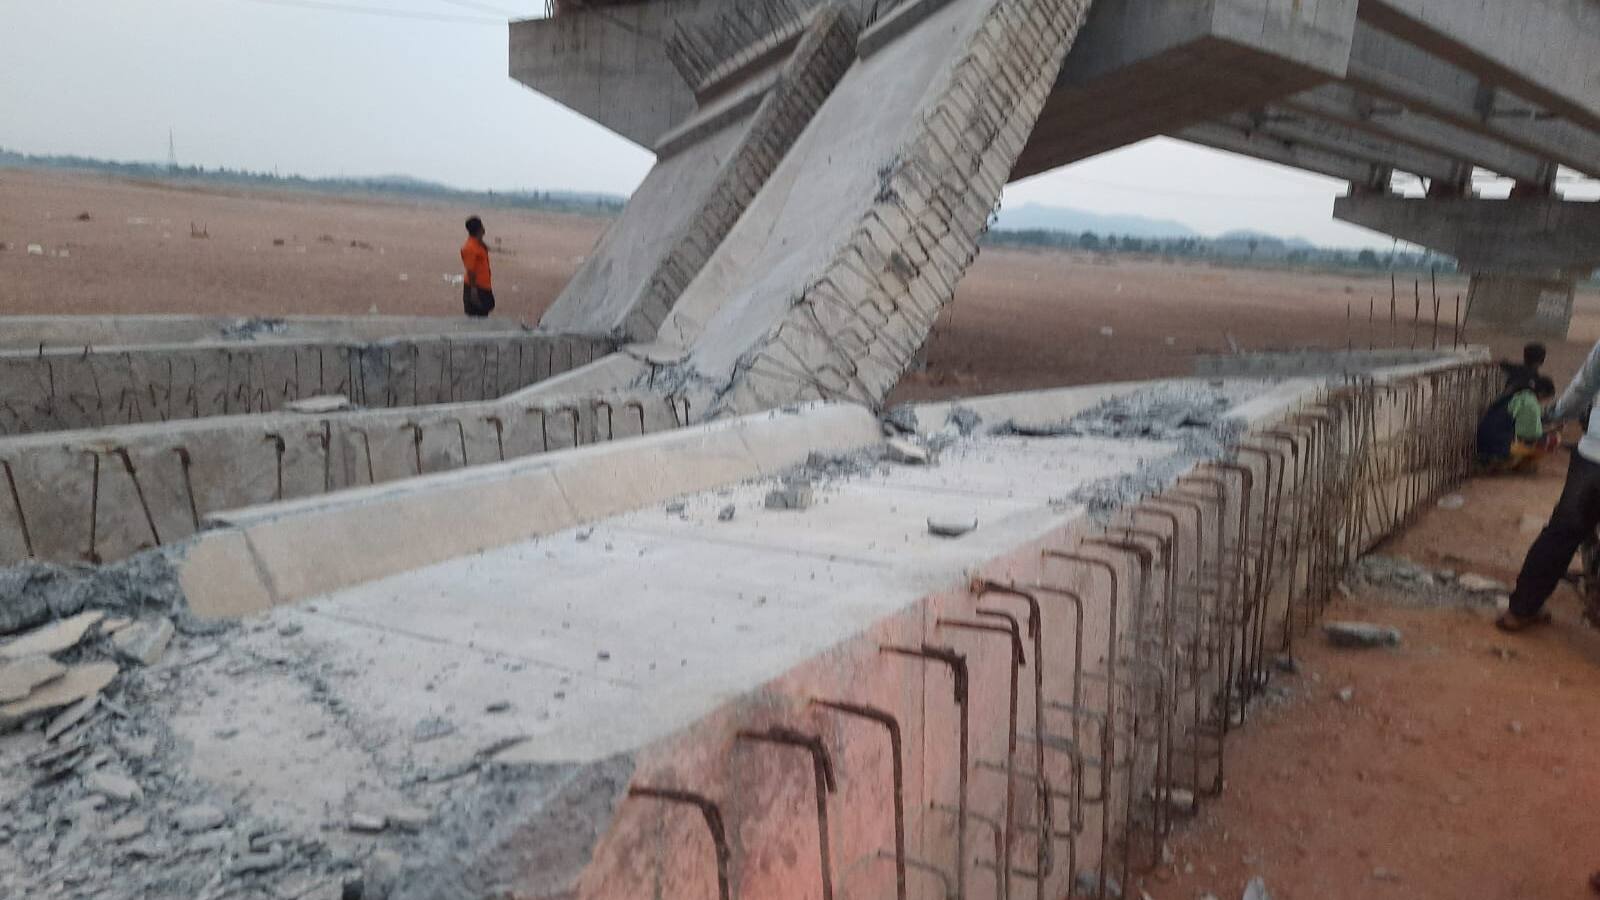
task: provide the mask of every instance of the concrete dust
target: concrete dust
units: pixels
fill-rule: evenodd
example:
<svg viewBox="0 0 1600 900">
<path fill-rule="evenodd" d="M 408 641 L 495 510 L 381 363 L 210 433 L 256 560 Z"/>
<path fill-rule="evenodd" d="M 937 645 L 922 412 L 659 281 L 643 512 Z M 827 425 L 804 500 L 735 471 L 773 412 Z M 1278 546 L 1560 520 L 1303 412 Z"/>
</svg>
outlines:
<svg viewBox="0 0 1600 900">
<path fill-rule="evenodd" d="M 164 551 L 149 551 L 112 564 L 97 566 L 69 566 L 31 561 L 0 569 L 0 636 L 90 609 L 114 611 L 135 615 L 152 612 L 174 612 L 183 608 L 182 595 L 171 559 Z"/>
</svg>

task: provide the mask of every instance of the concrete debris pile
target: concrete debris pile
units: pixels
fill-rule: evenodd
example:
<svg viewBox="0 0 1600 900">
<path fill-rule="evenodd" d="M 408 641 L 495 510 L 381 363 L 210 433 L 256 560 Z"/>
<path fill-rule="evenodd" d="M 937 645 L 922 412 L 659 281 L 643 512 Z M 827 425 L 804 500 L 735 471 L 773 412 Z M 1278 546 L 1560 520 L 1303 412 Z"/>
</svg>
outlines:
<svg viewBox="0 0 1600 900">
<path fill-rule="evenodd" d="M 1044 437 L 1068 436 L 1105 438 L 1122 441 L 1149 440 L 1177 443 L 1179 451 L 1152 462 L 1142 462 L 1135 471 L 1082 484 L 1061 499 L 1085 505 L 1094 517 L 1104 517 L 1139 496 L 1152 493 L 1164 487 L 1197 462 L 1225 458 L 1229 445 L 1243 433 L 1244 423 L 1226 416 L 1225 412 L 1265 390 L 1264 383 L 1214 381 L 1201 384 L 1190 382 L 1165 383 L 1107 400 L 1060 423 L 1039 425 L 1006 421 L 990 429 L 990 433 L 999 436 Z"/>
<path fill-rule="evenodd" d="M 1404 605 L 1431 606 L 1505 607 L 1511 587 L 1502 582 L 1480 575 L 1448 569 L 1431 570 L 1408 559 L 1371 553 L 1361 559 L 1352 577 L 1355 583 L 1381 589 L 1389 600 Z"/>
</svg>

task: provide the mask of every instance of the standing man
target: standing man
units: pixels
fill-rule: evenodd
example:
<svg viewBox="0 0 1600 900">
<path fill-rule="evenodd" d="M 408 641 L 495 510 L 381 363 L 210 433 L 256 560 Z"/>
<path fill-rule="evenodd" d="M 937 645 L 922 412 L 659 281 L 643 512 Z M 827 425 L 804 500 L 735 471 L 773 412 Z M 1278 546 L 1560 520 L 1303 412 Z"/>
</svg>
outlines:
<svg viewBox="0 0 1600 900">
<path fill-rule="evenodd" d="M 468 237 L 460 252 L 464 268 L 463 301 L 465 314 L 470 317 L 487 317 L 495 307 L 495 299 L 492 290 L 492 283 L 488 248 L 483 239 L 486 232 L 479 216 L 471 216 L 465 223 Z"/>
<path fill-rule="evenodd" d="M 1590 414 L 1586 433 L 1572 453 L 1564 488 L 1547 524 L 1530 548 L 1510 598 L 1510 609 L 1495 622 L 1502 631 L 1516 632 L 1551 620 L 1543 606 L 1562 579 L 1582 542 L 1600 526 L 1600 415 L 1590 415 L 1600 388 L 1600 343 L 1595 344 L 1577 375 L 1548 415 L 1551 421 L 1569 420 Z"/>
</svg>

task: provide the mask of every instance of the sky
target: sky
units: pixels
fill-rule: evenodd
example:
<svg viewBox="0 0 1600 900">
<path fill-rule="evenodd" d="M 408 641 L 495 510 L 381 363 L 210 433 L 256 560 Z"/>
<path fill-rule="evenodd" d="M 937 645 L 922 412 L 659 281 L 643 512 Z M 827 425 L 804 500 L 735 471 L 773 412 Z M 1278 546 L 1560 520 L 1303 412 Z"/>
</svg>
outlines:
<svg viewBox="0 0 1600 900">
<path fill-rule="evenodd" d="M 0 146 L 29 154 L 73 154 L 119 160 L 165 161 L 170 130 L 180 163 L 317 176 L 407 175 L 466 188 L 631 192 L 654 162 L 652 154 L 509 79 L 506 18 L 543 14 L 541 0 L 0 0 Z M 1035 203 L 1178 220 L 1207 235 L 1249 228 L 1335 246 L 1390 247 L 1390 238 L 1331 220 L 1332 200 L 1347 188 L 1341 182 L 1159 138 L 1010 185 L 1005 204 Z"/>
</svg>

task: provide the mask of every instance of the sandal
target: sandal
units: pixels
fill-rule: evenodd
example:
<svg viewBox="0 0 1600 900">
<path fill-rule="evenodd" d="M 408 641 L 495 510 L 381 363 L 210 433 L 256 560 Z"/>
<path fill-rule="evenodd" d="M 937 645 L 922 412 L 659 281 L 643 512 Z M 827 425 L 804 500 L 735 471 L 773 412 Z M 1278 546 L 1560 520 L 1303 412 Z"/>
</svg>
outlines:
<svg viewBox="0 0 1600 900">
<path fill-rule="evenodd" d="M 1499 630 L 1509 633 L 1516 633 L 1536 626 L 1549 624 L 1552 620 L 1551 614 L 1547 611 L 1542 611 L 1532 616 L 1524 617 L 1508 611 L 1495 620 L 1495 625 Z"/>
</svg>

